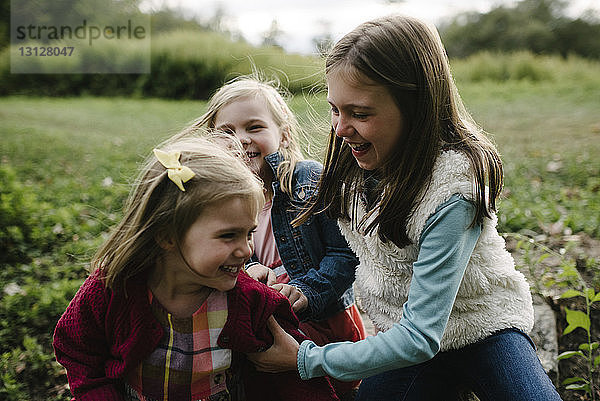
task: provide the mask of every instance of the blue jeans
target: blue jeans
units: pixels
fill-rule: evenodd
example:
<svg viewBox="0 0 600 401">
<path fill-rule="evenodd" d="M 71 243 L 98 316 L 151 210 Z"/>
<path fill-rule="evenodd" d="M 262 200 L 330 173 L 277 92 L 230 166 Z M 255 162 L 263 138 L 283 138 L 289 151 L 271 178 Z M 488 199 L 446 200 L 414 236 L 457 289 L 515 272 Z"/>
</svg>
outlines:
<svg viewBox="0 0 600 401">
<path fill-rule="evenodd" d="M 561 399 L 554 386 L 544 370 L 535 352 L 535 346 L 527 335 L 518 330 L 508 329 L 494 334 L 476 343 L 457 350 L 438 353 L 433 359 L 424 363 L 379 374 L 363 380 L 355 401 L 448 401 L 459 400 L 460 391 L 470 390 L 474 392 L 481 401 L 556 401 Z"/>
</svg>

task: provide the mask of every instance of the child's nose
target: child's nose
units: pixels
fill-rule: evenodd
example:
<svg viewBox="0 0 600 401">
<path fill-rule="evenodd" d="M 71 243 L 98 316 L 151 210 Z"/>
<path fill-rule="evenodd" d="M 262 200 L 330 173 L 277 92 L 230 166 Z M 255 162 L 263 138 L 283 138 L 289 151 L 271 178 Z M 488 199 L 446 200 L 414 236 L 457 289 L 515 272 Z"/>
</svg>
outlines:
<svg viewBox="0 0 600 401">
<path fill-rule="evenodd" d="M 251 140 L 249 136 L 245 133 L 237 133 L 236 131 L 236 135 L 237 137 L 243 145 L 247 145 L 251 143 Z"/>
<path fill-rule="evenodd" d="M 240 242 L 240 243 L 236 249 L 235 254 L 236 257 L 245 258 L 249 258 L 253 253 L 253 243 L 252 239 L 248 240 L 245 240 Z"/>
<path fill-rule="evenodd" d="M 340 116 L 335 120 L 333 125 L 337 137 L 344 137 L 351 136 L 352 134 L 352 130 L 351 126 L 347 122 L 347 121 Z"/>
</svg>

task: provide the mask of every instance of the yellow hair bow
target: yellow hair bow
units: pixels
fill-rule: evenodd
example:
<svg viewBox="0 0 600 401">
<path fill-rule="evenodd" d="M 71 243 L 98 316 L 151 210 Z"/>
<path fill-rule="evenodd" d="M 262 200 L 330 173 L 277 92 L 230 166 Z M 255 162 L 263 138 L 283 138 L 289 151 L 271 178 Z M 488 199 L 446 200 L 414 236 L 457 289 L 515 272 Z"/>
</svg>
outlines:
<svg viewBox="0 0 600 401">
<path fill-rule="evenodd" d="M 196 175 L 190 168 L 181 164 L 179 160 L 180 156 L 180 152 L 175 151 L 170 153 L 157 149 L 153 149 L 154 154 L 158 160 L 167 170 L 168 178 L 176 184 L 181 190 L 185 192 L 183 184 Z"/>
</svg>

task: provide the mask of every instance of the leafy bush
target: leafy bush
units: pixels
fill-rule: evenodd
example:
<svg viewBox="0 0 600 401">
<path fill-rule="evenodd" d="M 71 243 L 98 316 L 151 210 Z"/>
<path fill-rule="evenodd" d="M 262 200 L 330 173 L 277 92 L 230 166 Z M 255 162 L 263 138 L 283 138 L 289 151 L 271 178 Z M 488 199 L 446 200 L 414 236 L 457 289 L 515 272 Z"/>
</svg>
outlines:
<svg viewBox="0 0 600 401">
<path fill-rule="evenodd" d="M 31 216 L 38 211 L 46 208 L 47 206 L 37 201 L 35 193 L 20 183 L 13 169 L 5 165 L 0 165 L 0 180 L 3 184 L 0 188 L 0 251 L 0 265 L 27 262 L 29 258 L 29 250 L 39 244 L 34 244 L 35 237 L 41 237 L 35 230 Z"/>
<path fill-rule="evenodd" d="M 597 274 L 599 265 L 593 258 L 585 258 L 585 269 L 574 258 L 580 259 L 572 243 L 566 243 L 557 252 L 545 244 L 534 239 L 520 234 L 507 233 L 503 235 L 509 240 L 516 263 L 516 267 L 526 275 L 532 287 L 532 292 L 553 306 L 559 318 L 558 327 L 562 335 L 559 340 L 559 347 L 562 352 L 557 357 L 562 378 L 560 382 L 565 390 L 563 397 L 568 396 L 578 400 L 596 400 L 600 393 L 597 371 L 600 367 L 600 328 L 596 303 L 600 302 L 600 278 Z M 582 391 L 585 396 L 571 395 L 566 391 Z"/>
<path fill-rule="evenodd" d="M 3 289 L 6 294 L 0 301 L 0 341 L 2 352 L 18 347 L 26 336 L 48 339 L 51 334 L 59 318 L 81 284 L 81 279 L 69 279 L 55 280 L 50 282 L 31 277 L 27 279 L 25 284 L 19 285 L 13 282 L 8 285 Z M 47 340 L 43 342 L 47 348 L 50 344 Z M 82 271 L 75 266 L 75 270 Z"/>
<path fill-rule="evenodd" d="M 29 265 L 17 265 L 10 270 L 21 273 L 13 276 L 14 281 L 8 282 L 3 280 L 2 295 L 0 299 L 0 373 L 0 398 L 10 400 L 66 400 L 70 399 L 63 368 L 55 361 L 51 344 L 53 331 L 59 318 L 81 284 L 82 278 L 86 274 L 85 265 L 66 265 L 50 267 L 47 263 L 35 262 Z M 21 276 L 22 284 L 17 283 L 17 276 Z M 55 263 L 54 259 L 45 262 Z"/>
<path fill-rule="evenodd" d="M 15 170 L 3 163 L 0 167 L 0 178 L 3 184 L 0 188 L 0 266 L 27 263 L 40 256 L 65 247 L 72 250 L 78 247 L 72 242 L 94 241 L 92 233 L 101 231 L 102 227 L 96 227 L 95 220 L 89 218 L 88 209 L 85 205 L 78 203 L 62 206 L 55 206 L 47 202 L 39 200 L 35 187 L 21 183 L 18 179 Z M 0 273 L 0 278 L 6 275 L 5 271 Z"/>
<path fill-rule="evenodd" d="M 5 48 L 0 54 L 0 95 L 19 94 L 29 94 L 53 96 L 78 95 L 96 95 L 113 96 L 118 95 L 188 99 L 206 99 L 226 81 L 242 74 L 247 74 L 257 69 L 276 77 L 292 92 L 297 93 L 323 83 L 321 60 L 316 57 L 288 54 L 278 47 L 255 47 L 243 41 L 235 40 L 221 33 L 201 31 L 178 31 L 157 35 L 152 41 L 150 56 L 150 74 L 60 74 L 55 72 L 72 70 L 70 57 L 52 58 L 39 66 L 49 74 L 10 74 L 10 48 Z M 94 48 L 95 53 L 83 58 L 82 63 L 111 63 L 109 67 L 116 72 L 126 70 L 128 66 L 143 62 L 140 50 L 133 47 L 115 54 L 113 49 L 103 49 L 99 42 Z"/>
<path fill-rule="evenodd" d="M 26 335 L 23 339 L 22 345 L 0 354 L 0 392 L 0 398 L 8 401 L 69 400 L 69 391 L 67 385 L 55 385 L 60 380 L 65 380 L 64 370 L 54 359 L 52 354 L 38 343 L 36 339 Z"/>
<path fill-rule="evenodd" d="M 595 80 L 593 71 L 589 67 L 593 62 L 576 57 L 572 57 L 567 60 L 561 60 L 556 57 L 535 55 L 529 52 L 517 52 L 505 54 L 501 54 L 484 51 L 463 59 L 452 60 L 452 65 L 455 76 L 462 82 L 470 82 L 493 81 L 498 82 L 527 80 L 532 82 L 551 81 L 558 79 L 579 79 L 583 78 L 582 74 L 586 75 Z"/>
<path fill-rule="evenodd" d="M 585 330 L 587 339 L 579 345 L 577 350 L 570 350 L 563 352 L 558 356 L 558 360 L 561 360 L 576 357 L 583 359 L 587 369 L 585 377 L 577 376 L 569 377 L 561 383 L 566 386 L 566 390 L 584 391 L 592 400 L 596 400 L 597 388 L 598 384 L 596 371 L 600 368 L 600 354 L 599 350 L 600 344 L 598 341 L 594 341 L 595 337 L 592 332 L 591 317 L 591 308 L 593 303 L 600 302 L 600 292 L 596 293 L 594 289 L 584 286 L 583 291 L 572 289 L 566 291 L 562 294 L 562 298 L 583 297 L 585 301 L 585 311 L 575 310 L 565 308 L 568 326 L 563 330 L 563 335 L 569 334 L 574 330 L 580 328 Z"/>
</svg>

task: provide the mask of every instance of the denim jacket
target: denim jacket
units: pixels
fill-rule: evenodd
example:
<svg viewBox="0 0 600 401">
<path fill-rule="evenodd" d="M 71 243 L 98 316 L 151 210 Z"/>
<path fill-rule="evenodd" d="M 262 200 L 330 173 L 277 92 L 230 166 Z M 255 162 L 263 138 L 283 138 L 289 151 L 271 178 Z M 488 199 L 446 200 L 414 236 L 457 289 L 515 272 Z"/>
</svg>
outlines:
<svg viewBox="0 0 600 401">
<path fill-rule="evenodd" d="M 308 308 L 297 314 L 300 319 L 322 320 L 352 305 L 354 301 L 353 283 L 355 278 L 355 271 L 358 261 L 341 234 L 335 219 L 330 219 L 323 213 L 312 215 L 308 221 L 298 227 L 293 227 L 290 222 L 298 216 L 309 200 L 315 194 L 322 169 L 321 163 L 311 160 L 304 160 L 297 163 L 294 173 L 293 188 L 294 195 L 292 199 L 282 191 L 277 176 L 278 167 L 283 160 L 282 156 L 277 152 L 264 157 L 274 175 L 272 208 L 271 213 L 273 232 L 281 259 L 290 279 L 289 285 L 298 287 L 308 299 Z M 250 263 L 258 259 L 253 255 Z"/>
</svg>

